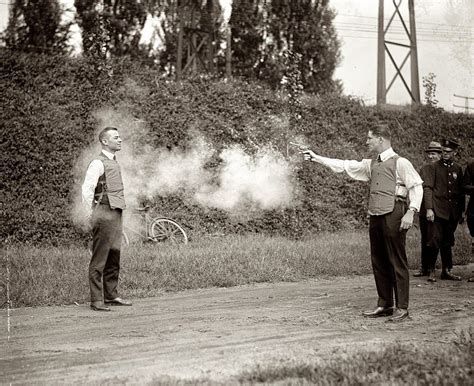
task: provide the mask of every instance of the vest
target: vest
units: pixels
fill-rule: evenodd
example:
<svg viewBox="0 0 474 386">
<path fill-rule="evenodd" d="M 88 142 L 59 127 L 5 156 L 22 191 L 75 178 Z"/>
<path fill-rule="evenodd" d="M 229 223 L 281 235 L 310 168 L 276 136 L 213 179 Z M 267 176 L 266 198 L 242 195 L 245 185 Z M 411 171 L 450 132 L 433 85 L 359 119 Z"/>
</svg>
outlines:
<svg viewBox="0 0 474 386">
<path fill-rule="evenodd" d="M 111 160 L 101 153 L 97 158 L 102 161 L 104 168 L 104 174 L 99 177 L 98 183 L 94 194 L 95 200 L 101 204 L 109 205 L 111 209 L 125 209 L 126 206 L 124 196 L 124 188 L 121 173 L 120 165 L 115 160 Z"/>
<path fill-rule="evenodd" d="M 378 162 L 377 160 L 373 160 L 371 164 L 371 172 L 370 193 L 368 210 L 370 215 L 383 215 L 392 212 L 395 206 L 396 178 L 396 166 L 399 156 L 394 156 L 383 162 Z"/>
</svg>

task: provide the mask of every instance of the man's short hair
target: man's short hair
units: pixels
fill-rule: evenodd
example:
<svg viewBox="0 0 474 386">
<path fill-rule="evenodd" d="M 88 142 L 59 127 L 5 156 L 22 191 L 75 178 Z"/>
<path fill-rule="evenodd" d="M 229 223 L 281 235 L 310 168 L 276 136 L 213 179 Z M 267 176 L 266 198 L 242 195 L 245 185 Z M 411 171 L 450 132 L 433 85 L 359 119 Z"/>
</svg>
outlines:
<svg viewBox="0 0 474 386">
<path fill-rule="evenodd" d="M 385 123 L 380 123 L 378 124 L 369 130 L 372 132 L 373 136 L 381 137 L 388 140 L 391 140 L 391 131 L 389 125 Z"/>
<path fill-rule="evenodd" d="M 110 131 L 118 131 L 118 129 L 114 127 L 108 126 L 110 127 L 106 127 L 100 131 L 99 136 L 99 140 L 101 144 L 103 142 L 101 141 L 105 138 L 106 134 Z"/>
</svg>

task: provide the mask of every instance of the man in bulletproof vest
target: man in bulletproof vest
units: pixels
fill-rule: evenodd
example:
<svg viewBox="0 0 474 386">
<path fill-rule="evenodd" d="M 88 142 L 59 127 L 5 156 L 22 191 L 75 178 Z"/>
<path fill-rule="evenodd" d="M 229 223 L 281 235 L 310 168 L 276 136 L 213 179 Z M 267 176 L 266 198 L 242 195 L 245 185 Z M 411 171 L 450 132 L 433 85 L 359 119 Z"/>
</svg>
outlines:
<svg viewBox="0 0 474 386">
<path fill-rule="evenodd" d="M 122 212 L 125 208 L 124 187 L 121 174 L 121 169 L 114 154 L 122 148 L 122 140 L 116 128 L 112 127 L 106 127 L 99 134 L 99 140 L 102 147 L 101 153 L 89 165 L 82 188 L 83 201 L 86 205 L 93 232 L 92 255 L 89 267 L 89 280 L 91 296 L 91 308 L 96 311 L 111 311 L 108 305 L 131 306 L 130 302 L 119 297 L 117 289 L 120 267 L 120 255 L 122 236 Z"/>
</svg>

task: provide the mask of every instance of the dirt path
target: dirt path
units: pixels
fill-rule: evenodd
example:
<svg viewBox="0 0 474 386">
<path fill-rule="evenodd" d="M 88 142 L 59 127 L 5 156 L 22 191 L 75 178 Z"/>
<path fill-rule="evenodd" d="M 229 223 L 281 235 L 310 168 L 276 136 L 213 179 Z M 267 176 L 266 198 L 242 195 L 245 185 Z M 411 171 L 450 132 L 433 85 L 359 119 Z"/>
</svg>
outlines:
<svg viewBox="0 0 474 386">
<path fill-rule="evenodd" d="M 140 383 L 177 378 L 181 379 L 206 378 L 215 381 L 224 381 L 259 364 L 267 364 L 282 360 L 316 361 L 323 359 L 337 348 L 349 352 L 356 350 L 373 349 L 396 341 L 423 344 L 446 342 L 454 338 L 457 332 L 474 325 L 474 283 L 439 281 L 435 284 L 429 284 L 423 279 L 412 279 L 411 284 L 411 319 L 397 324 L 386 323 L 384 319 L 365 319 L 360 316 L 361 310 L 374 306 L 375 300 L 374 282 L 371 276 L 312 280 L 294 283 L 263 284 L 221 289 L 210 289 L 169 294 L 154 298 L 134 299 L 134 307 L 115 307 L 111 313 L 92 312 L 87 305 L 17 309 L 11 311 L 11 334 L 7 341 L 7 320 L 6 309 L 1 311 L 0 383 L 60 384 L 67 383 Z M 455 270 L 468 278 L 474 268 L 472 264 Z"/>
</svg>

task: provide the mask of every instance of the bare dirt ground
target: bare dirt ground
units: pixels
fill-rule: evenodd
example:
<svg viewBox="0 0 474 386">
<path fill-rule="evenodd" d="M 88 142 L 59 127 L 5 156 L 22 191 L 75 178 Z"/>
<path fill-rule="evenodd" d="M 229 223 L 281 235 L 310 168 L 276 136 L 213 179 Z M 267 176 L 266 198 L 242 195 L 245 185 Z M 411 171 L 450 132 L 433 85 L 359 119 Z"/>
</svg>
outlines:
<svg viewBox="0 0 474 386">
<path fill-rule="evenodd" d="M 161 382 L 195 379 L 206 379 L 212 382 L 234 383 L 237 375 L 256 366 L 291 361 L 310 363 L 323 360 L 336 352 L 356 353 L 360 350 L 374 350 L 396 342 L 409 342 L 417 345 L 442 344 L 456 338 L 456 334 L 474 325 L 474 284 L 464 280 L 473 274 L 474 264 L 454 269 L 465 278 L 460 282 L 440 281 L 429 285 L 424 278 L 412 278 L 410 286 L 411 294 L 410 319 L 396 324 L 386 322 L 386 318 L 365 319 L 360 316 L 361 311 L 375 305 L 375 288 L 372 276 L 310 280 L 292 283 L 261 284 L 229 288 L 217 288 L 168 294 L 153 298 L 135 299 L 133 307 L 116 307 L 109 313 L 92 312 L 87 304 L 19 309 L 11 310 L 9 340 L 7 334 L 7 311 L 1 310 L 0 384 L 136 383 Z"/>
</svg>

